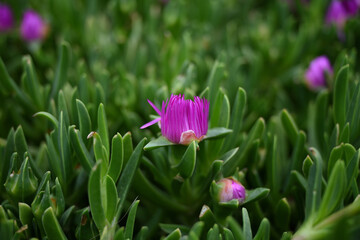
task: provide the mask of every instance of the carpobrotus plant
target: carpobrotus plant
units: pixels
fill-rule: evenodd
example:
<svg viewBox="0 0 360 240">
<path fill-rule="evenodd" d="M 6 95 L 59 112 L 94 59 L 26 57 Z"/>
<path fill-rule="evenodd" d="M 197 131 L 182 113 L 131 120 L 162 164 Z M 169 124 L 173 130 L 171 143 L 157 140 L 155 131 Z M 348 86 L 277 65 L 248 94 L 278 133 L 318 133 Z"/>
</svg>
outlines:
<svg viewBox="0 0 360 240">
<path fill-rule="evenodd" d="M 291 8 L 283 1 L 169 1 L 165 4 L 160 1 L 25 1 L 7 1 L 16 20 L 12 30 L 0 36 L 0 239 L 49 239 L 72 240 L 119 239 L 203 240 L 207 239 L 242 240 L 285 240 L 358 239 L 360 228 L 359 173 L 360 151 L 360 94 L 359 55 L 360 19 L 354 15 L 346 21 L 343 31 L 345 37 L 340 42 L 333 28 L 323 23 L 330 1 L 295 1 Z M 42 43 L 21 41 L 19 31 L 25 9 L 35 9 L 51 26 L 51 32 Z M 308 76 L 317 89 L 304 87 L 305 70 L 318 55 L 326 56 L 331 67 L 324 61 L 314 65 Z"/>
</svg>

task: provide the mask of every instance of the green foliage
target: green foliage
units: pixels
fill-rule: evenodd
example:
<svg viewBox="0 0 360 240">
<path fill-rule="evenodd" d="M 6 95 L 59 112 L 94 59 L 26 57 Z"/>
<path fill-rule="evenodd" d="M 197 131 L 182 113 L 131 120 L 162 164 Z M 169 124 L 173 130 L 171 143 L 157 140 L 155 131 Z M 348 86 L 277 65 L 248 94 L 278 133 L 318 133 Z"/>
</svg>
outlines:
<svg viewBox="0 0 360 240">
<path fill-rule="evenodd" d="M 128 0 L 66 1 L 7 1 L 13 10 L 16 24 L 20 25 L 22 13 L 28 8 L 36 10 L 47 20 L 50 30 L 43 41 L 28 43 L 21 40 L 17 25 L 11 31 L 0 34 L 0 239 L 246 239 L 357 239 L 359 231 L 360 203 L 359 199 L 360 119 L 359 47 L 358 43 L 360 22 L 357 16 L 349 18 L 342 30 L 324 22 L 329 1 L 242 1 L 234 0 L 212 1 L 132 1 Z M 187 146 L 174 144 L 160 134 L 161 124 L 140 130 L 141 125 L 156 118 L 145 100 L 150 99 L 158 107 L 172 94 L 184 94 L 187 99 L 198 95 L 210 101 L 209 130 L 201 142 L 193 141 Z M 320 55 L 328 56 L 335 72 L 328 75 L 325 89 L 311 89 L 306 86 L 304 76 L 310 61 Z M 246 189 L 245 201 L 218 202 L 220 187 L 217 182 L 224 177 L 230 177 L 242 183 Z"/>
</svg>

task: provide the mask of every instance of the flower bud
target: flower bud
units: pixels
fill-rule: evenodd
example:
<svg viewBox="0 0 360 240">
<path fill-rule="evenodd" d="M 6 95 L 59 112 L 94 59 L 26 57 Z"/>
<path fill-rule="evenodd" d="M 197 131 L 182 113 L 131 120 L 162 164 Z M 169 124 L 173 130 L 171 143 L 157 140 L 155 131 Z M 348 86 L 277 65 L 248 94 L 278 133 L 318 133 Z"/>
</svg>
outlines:
<svg viewBox="0 0 360 240">
<path fill-rule="evenodd" d="M 235 199 L 239 201 L 239 203 L 245 202 L 244 201 L 246 196 L 246 192 L 245 189 L 241 183 L 232 178 L 225 178 L 220 180 L 220 181 L 216 183 L 217 187 L 213 195 L 214 195 L 215 199 L 219 201 L 221 203 L 225 203 Z"/>
<path fill-rule="evenodd" d="M 326 87 L 326 74 L 332 76 L 333 72 L 333 70 L 329 60 L 326 56 L 320 56 L 311 61 L 311 62 L 308 69 L 305 74 L 305 77 L 307 85 L 312 89 L 317 89 L 321 88 Z"/>
<path fill-rule="evenodd" d="M 5 32 L 9 30 L 13 27 L 13 17 L 12 12 L 9 6 L 0 3 L 0 32 Z"/>
<path fill-rule="evenodd" d="M 25 201 L 31 197 L 36 192 L 38 184 L 38 180 L 33 173 L 31 168 L 28 164 L 29 160 L 27 156 L 24 161 L 23 161 L 19 170 L 16 169 L 16 162 L 18 162 L 17 153 L 13 153 L 12 159 L 13 165 L 10 174 L 9 174 L 5 183 L 5 187 L 8 194 L 17 200 Z"/>
<path fill-rule="evenodd" d="M 34 11 L 30 10 L 27 10 L 24 14 L 21 25 L 20 29 L 22 38 L 26 41 L 31 42 L 43 40 L 46 36 L 48 31 L 48 27 L 46 23 L 44 21 L 39 14 Z"/>
<path fill-rule="evenodd" d="M 55 183 L 50 192 L 50 188 L 49 181 L 46 182 L 45 188 L 38 193 L 35 198 L 31 205 L 34 215 L 39 219 L 41 219 L 43 213 L 48 207 L 52 207 L 55 213 L 58 218 L 62 214 L 65 208 L 65 201 L 61 188 L 60 184 L 57 178 L 55 179 Z"/>
</svg>

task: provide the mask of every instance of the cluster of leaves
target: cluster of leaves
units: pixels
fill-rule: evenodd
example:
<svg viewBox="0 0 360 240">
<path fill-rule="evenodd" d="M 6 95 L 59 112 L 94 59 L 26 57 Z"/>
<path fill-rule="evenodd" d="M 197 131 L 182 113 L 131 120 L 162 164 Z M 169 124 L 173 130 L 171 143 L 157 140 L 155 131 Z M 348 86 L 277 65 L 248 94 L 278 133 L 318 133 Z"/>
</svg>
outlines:
<svg viewBox="0 0 360 240">
<path fill-rule="evenodd" d="M 327 1 L 313 1 L 305 6 L 299 5 L 295 13 L 281 1 L 194 1 L 172 1 L 168 3 L 141 1 L 77 1 L 65 0 L 40 3 L 30 1 L 33 7 L 42 11 L 53 27 L 51 37 L 39 48 L 20 46 L 10 35 L 0 39 L 0 49 L 4 49 L 0 61 L 0 126 L 0 239 L 157 239 L 292 239 L 355 238 L 359 233 L 360 203 L 359 199 L 360 87 L 356 64 L 356 20 L 347 24 L 345 43 L 338 42 L 334 29 L 323 27 L 323 18 Z M 147 106 L 146 97 L 159 104 L 172 93 L 184 93 L 188 99 L 197 94 L 210 100 L 209 132 L 203 141 L 185 146 L 174 145 L 159 135 L 157 125 L 139 131 L 140 126 L 149 119 L 151 108 Z M 336 60 L 334 68 L 335 80 L 327 90 L 314 94 L 299 83 L 304 69 L 313 57 L 325 53 Z M 218 203 L 212 200 L 218 179 L 231 176 L 241 182 L 247 190 L 246 202 Z M 16 2 L 9 3 L 19 13 L 24 6 Z M 32 55 L 19 58 L 29 50 Z M 59 45 L 59 53 L 54 50 Z"/>
</svg>

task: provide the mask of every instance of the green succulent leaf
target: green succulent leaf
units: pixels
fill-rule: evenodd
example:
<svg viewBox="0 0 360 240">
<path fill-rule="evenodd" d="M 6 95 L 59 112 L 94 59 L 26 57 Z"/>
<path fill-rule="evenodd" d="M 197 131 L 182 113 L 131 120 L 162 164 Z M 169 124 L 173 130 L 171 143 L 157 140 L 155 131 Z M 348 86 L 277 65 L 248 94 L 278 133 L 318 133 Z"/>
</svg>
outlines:
<svg viewBox="0 0 360 240">
<path fill-rule="evenodd" d="M 229 129 L 222 127 L 215 127 L 217 128 L 213 128 L 209 129 L 205 137 L 204 136 L 204 140 L 213 139 L 222 138 L 229 134 L 233 132 L 231 129 Z"/>
<path fill-rule="evenodd" d="M 56 239 L 63 240 L 67 239 L 58 221 L 52 208 L 50 207 L 46 209 L 42 217 L 42 220 L 43 224 L 46 234 L 49 239 Z"/>
<path fill-rule="evenodd" d="M 136 171 L 139 165 L 140 160 L 143 152 L 143 148 L 145 144 L 146 140 L 146 138 L 145 138 L 141 140 L 141 141 L 136 147 L 128 162 L 127 163 L 121 176 L 119 182 L 117 186 L 118 195 L 120 199 L 115 217 L 117 219 L 119 219 L 122 209 L 124 203 L 131 184 Z"/>
<path fill-rule="evenodd" d="M 163 239 L 166 240 L 180 240 L 181 236 L 181 232 L 180 229 L 176 229 L 165 238 Z"/>
<path fill-rule="evenodd" d="M 181 160 L 178 167 L 180 174 L 184 179 L 191 177 L 195 169 L 196 161 L 196 148 L 197 144 L 194 140 L 188 147 Z"/>
<path fill-rule="evenodd" d="M 264 218 L 261 222 L 258 230 L 254 238 L 254 240 L 269 240 L 270 238 L 270 224 L 268 219 L 266 218 Z"/>
<path fill-rule="evenodd" d="M 243 232 L 246 240 L 252 240 L 252 233 L 250 219 L 248 214 L 248 210 L 247 212 L 246 208 L 242 208 L 243 225 Z"/>
<path fill-rule="evenodd" d="M 337 74 L 334 86 L 333 98 L 334 118 L 335 122 L 339 124 L 341 128 L 345 125 L 346 117 L 346 108 L 347 110 L 346 102 L 348 87 L 348 77 L 349 65 L 344 65 L 346 66 L 341 67 Z"/>
<path fill-rule="evenodd" d="M 99 230 L 100 231 L 102 231 L 107 224 L 106 216 L 104 210 L 101 189 L 101 167 L 102 167 L 100 163 L 97 163 L 93 168 L 93 169 L 90 175 L 88 186 L 88 192 L 90 207 L 94 222 Z"/>
<path fill-rule="evenodd" d="M 346 174 L 345 165 L 343 161 L 337 161 L 331 173 L 328 184 L 327 186 L 317 214 L 316 213 L 317 218 L 316 223 L 322 220 L 333 212 L 340 204 L 344 197 L 344 193 L 346 189 Z"/>
<path fill-rule="evenodd" d="M 132 239 L 133 235 L 134 226 L 136 215 L 138 205 L 140 201 L 138 200 L 134 202 L 131 207 L 130 210 L 127 220 L 125 230 L 125 239 Z"/>
<path fill-rule="evenodd" d="M 82 101 L 78 99 L 76 99 L 76 103 L 77 111 L 79 122 L 79 127 L 81 135 L 83 141 L 86 141 L 87 137 L 87 136 L 91 131 L 92 127 L 90 117 L 87 109 Z"/>
<path fill-rule="evenodd" d="M 169 141 L 169 140 L 162 136 L 158 138 L 149 142 L 149 143 L 145 145 L 144 150 L 147 151 L 148 151 L 161 147 L 174 145 L 176 144 Z"/>
<path fill-rule="evenodd" d="M 116 183 L 120 175 L 122 168 L 124 156 L 124 151 L 123 140 L 122 136 L 118 133 L 113 137 L 112 141 L 111 154 L 110 166 L 109 164 L 108 174 L 113 180 Z"/>
<path fill-rule="evenodd" d="M 241 204 L 247 204 L 252 202 L 257 201 L 266 197 L 267 197 L 270 191 L 270 189 L 266 188 L 255 188 L 257 189 L 250 190 L 246 190 L 246 196 L 245 201 Z"/>
</svg>

